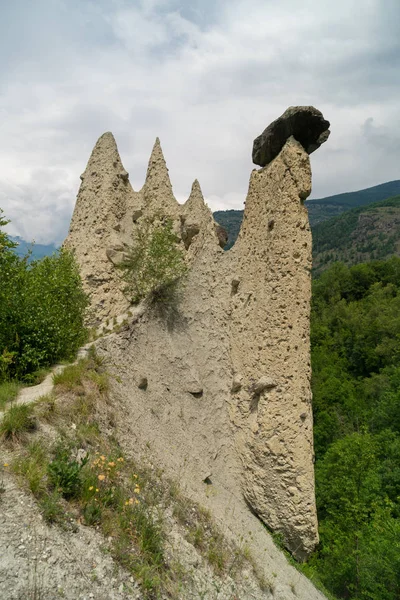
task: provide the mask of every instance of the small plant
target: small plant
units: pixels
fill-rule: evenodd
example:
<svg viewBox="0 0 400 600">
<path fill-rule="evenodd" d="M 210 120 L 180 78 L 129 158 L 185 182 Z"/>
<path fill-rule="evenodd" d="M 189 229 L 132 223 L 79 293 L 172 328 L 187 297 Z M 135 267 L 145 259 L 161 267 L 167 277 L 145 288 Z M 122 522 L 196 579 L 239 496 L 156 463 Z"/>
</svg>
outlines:
<svg viewBox="0 0 400 600">
<path fill-rule="evenodd" d="M 6 411 L 0 424 L 0 436 L 14 441 L 18 441 L 22 439 L 25 433 L 32 431 L 36 428 L 36 421 L 33 412 L 33 406 L 28 404 L 21 404 L 19 405 L 11 405 Z"/>
<path fill-rule="evenodd" d="M 48 464 L 47 472 L 49 480 L 53 487 L 57 490 L 67 499 L 78 497 L 80 495 L 82 482 L 81 479 L 81 470 L 89 460 L 87 456 L 79 461 L 70 458 L 70 449 L 60 444 L 56 450 L 55 458 Z"/>
<path fill-rule="evenodd" d="M 37 498 L 44 520 L 50 524 L 58 524 L 65 528 L 68 515 L 65 513 L 65 509 L 61 502 L 61 494 L 56 490 L 50 491 L 46 490 Z"/>
<path fill-rule="evenodd" d="M 188 272 L 184 257 L 184 252 L 178 245 L 178 240 L 173 231 L 173 223 L 171 219 L 160 219 L 157 224 L 147 223 L 137 227 L 135 234 L 134 244 L 126 248 L 126 258 L 119 267 L 122 271 L 122 276 L 127 285 L 125 291 L 131 297 L 131 302 L 135 304 L 147 297 L 152 304 L 169 304 L 175 300 L 180 279 Z"/>
<path fill-rule="evenodd" d="M 24 477 L 31 492 L 37 497 L 46 488 L 46 473 L 48 462 L 48 454 L 43 442 L 40 440 L 34 440 L 28 445 L 23 453 L 17 456 L 13 463 L 13 470 L 15 473 Z"/>
<path fill-rule="evenodd" d="M 89 379 L 95 383 L 99 391 L 99 392 L 103 393 L 108 391 L 109 387 L 109 382 L 108 375 L 105 373 L 100 373 L 94 370 L 92 370 L 87 373 L 88 380 Z"/>
</svg>

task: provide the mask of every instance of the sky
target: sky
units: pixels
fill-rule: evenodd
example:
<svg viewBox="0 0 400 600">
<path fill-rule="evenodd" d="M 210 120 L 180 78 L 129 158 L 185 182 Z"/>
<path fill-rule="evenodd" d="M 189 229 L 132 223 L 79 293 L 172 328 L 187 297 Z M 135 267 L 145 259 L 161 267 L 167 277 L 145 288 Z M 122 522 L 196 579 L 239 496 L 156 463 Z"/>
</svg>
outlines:
<svg viewBox="0 0 400 600">
<path fill-rule="evenodd" d="M 193 179 L 198 178 L 207 202 L 213 210 L 243 207 L 252 166 L 251 155 L 253 140 L 290 105 L 315 105 L 331 123 L 330 140 L 311 156 L 313 175 L 312 199 L 367 187 L 400 178 L 400 0 L 176 0 L 0 0 L 0 207 L 11 221 L 7 231 L 30 241 L 59 244 L 66 235 L 82 173 L 98 136 L 112 130 L 134 189 L 143 187 L 148 159 L 156 136 L 160 137 L 175 195 L 181 203 L 187 199 Z"/>
</svg>

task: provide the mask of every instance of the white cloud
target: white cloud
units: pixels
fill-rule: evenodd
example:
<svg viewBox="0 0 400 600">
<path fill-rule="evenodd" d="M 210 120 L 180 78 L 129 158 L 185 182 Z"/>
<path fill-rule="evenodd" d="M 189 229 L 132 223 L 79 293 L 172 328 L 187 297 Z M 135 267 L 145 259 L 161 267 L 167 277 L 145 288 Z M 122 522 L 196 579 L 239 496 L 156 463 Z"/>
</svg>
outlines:
<svg viewBox="0 0 400 600">
<path fill-rule="evenodd" d="M 34 7 L 26 0 L 18 0 L 8 6 L 0 27 L 0 44 L 5 65 L 0 76 L 0 205 L 13 221 L 14 232 L 37 241 L 60 241 L 65 234 L 82 172 L 97 137 L 109 129 L 115 134 L 123 161 L 137 190 L 143 183 L 148 157 L 155 137 L 160 136 L 177 198 L 188 197 L 192 180 L 197 177 L 213 209 L 240 207 L 245 197 L 251 168 L 252 140 L 291 104 L 315 104 L 331 122 L 332 135 L 327 143 L 312 156 L 315 198 L 399 178 L 399 146 L 389 141 L 398 139 L 400 112 L 398 105 L 400 44 L 397 32 L 400 10 L 397 0 L 318 0 L 280 0 L 229 0 L 196 0 L 88 1 L 38 0 Z M 12 37 L 23 25 L 25 34 L 17 47 L 10 42 Z"/>
</svg>

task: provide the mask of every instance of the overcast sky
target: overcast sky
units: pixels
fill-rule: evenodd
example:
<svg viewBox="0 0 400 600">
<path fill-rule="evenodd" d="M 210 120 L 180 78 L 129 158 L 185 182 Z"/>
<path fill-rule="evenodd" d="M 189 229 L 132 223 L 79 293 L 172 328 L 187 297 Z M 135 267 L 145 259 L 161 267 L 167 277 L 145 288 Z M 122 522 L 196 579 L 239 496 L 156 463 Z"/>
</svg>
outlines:
<svg viewBox="0 0 400 600">
<path fill-rule="evenodd" d="M 400 178 L 400 0 L 167 0 L 0 0 L 0 207 L 12 221 L 9 232 L 40 243 L 61 242 L 66 234 L 80 181 L 79 176 L 84 169 L 97 138 L 105 131 L 113 131 L 134 190 L 143 186 L 148 158 L 156 136 L 160 137 L 176 197 L 182 202 L 187 198 L 193 179 L 198 178 L 211 209 L 241 208 L 247 191 L 253 139 L 290 105 L 315 105 L 331 123 L 331 138 L 312 157 L 314 198 L 362 188 Z"/>
</svg>

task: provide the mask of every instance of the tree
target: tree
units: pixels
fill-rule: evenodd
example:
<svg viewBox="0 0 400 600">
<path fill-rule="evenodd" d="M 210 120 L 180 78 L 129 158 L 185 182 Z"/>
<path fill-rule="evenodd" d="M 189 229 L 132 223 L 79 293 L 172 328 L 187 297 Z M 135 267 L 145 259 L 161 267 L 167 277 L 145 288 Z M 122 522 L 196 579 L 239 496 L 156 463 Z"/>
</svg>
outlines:
<svg viewBox="0 0 400 600">
<path fill-rule="evenodd" d="M 161 219 L 156 223 L 145 223 L 138 225 L 135 232 L 133 245 L 126 248 L 126 256 L 120 267 L 123 273 L 123 278 L 127 285 L 125 291 L 130 297 L 132 303 L 137 303 L 145 298 L 155 304 L 168 304 L 174 301 L 178 286 L 187 271 L 183 249 L 178 244 L 178 239 L 173 230 L 173 223 L 171 219 Z"/>
<path fill-rule="evenodd" d="M 20 258 L 12 251 L 15 246 L 4 231 L 0 231 L 0 381 L 9 378 L 28 378 L 41 367 L 48 366 L 59 360 L 71 358 L 86 338 L 86 331 L 84 321 L 88 299 L 83 290 L 78 267 L 72 254 L 66 250 L 61 250 L 48 257 L 29 263 L 28 257 Z M 8 222 L 1 216 L 0 227 Z"/>
</svg>

